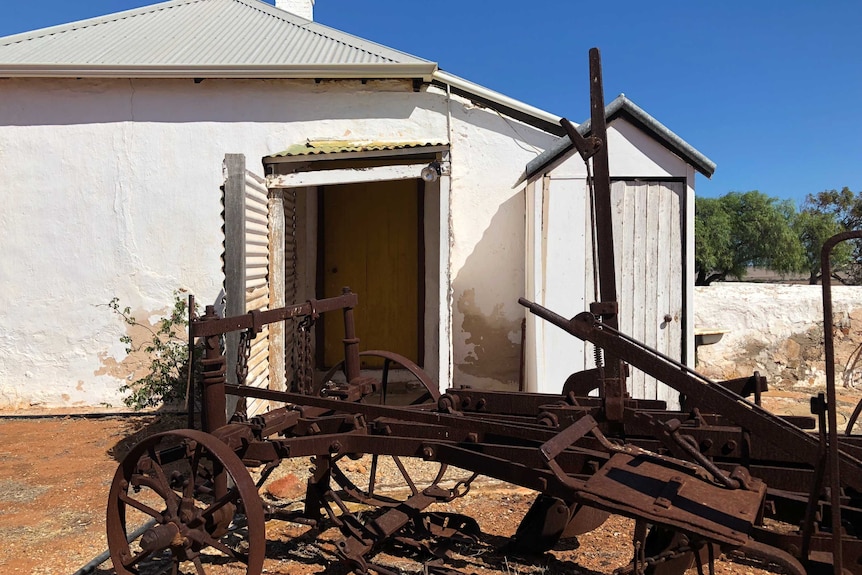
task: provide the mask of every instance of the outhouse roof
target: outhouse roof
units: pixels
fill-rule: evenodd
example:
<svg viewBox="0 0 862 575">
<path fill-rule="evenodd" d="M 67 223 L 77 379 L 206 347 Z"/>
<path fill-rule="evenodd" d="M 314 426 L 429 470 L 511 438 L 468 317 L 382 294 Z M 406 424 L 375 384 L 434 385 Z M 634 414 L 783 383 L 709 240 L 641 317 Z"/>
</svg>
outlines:
<svg viewBox="0 0 862 575">
<path fill-rule="evenodd" d="M 715 170 L 716 164 L 646 112 L 625 96 L 621 94 L 605 107 L 606 118 L 609 123 L 620 117 L 624 117 L 650 134 L 661 144 L 691 165 L 699 172 L 707 177 L 711 177 Z M 546 150 L 528 163 L 522 180 L 529 180 L 548 171 L 576 152 L 574 145 L 568 135 L 561 137 Z M 591 130 L 591 120 L 587 121 L 577 126 L 578 132 L 585 137 Z"/>
<path fill-rule="evenodd" d="M 134 77 L 282 77 L 423 78 L 429 80 L 437 64 L 305 19 L 258 0 L 172 0 L 135 9 L 0 38 L 0 76 L 61 77 L 75 76 Z"/>
</svg>

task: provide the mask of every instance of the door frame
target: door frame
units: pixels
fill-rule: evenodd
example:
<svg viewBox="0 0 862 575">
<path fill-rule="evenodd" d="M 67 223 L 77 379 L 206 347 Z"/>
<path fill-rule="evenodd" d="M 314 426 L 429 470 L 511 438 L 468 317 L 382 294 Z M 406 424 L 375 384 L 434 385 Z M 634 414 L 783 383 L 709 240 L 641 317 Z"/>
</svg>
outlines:
<svg viewBox="0 0 862 575">
<path fill-rule="evenodd" d="M 302 218 L 299 232 L 302 255 L 296 270 L 301 274 L 297 297 L 302 300 L 314 298 L 317 284 L 318 216 L 317 188 L 321 186 L 404 179 L 422 180 L 422 169 L 433 168 L 438 176 L 432 181 L 426 181 L 420 210 L 423 220 L 423 237 L 419 264 L 423 266 L 424 288 L 420 294 L 419 312 L 422 317 L 419 324 L 423 367 L 430 377 L 437 380 L 441 391 L 451 386 L 453 377 L 452 344 L 452 297 L 450 251 L 450 194 L 451 187 L 449 146 L 444 144 L 411 145 L 404 148 L 387 148 L 386 144 L 376 143 L 377 150 L 352 151 L 312 152 L 290 155 L 282 154 L 263 157 L 267 186 L 274 194 L 279 190 L 295 190 L 304 192 L 297 202 L 297 219 Z"/>
</svg>

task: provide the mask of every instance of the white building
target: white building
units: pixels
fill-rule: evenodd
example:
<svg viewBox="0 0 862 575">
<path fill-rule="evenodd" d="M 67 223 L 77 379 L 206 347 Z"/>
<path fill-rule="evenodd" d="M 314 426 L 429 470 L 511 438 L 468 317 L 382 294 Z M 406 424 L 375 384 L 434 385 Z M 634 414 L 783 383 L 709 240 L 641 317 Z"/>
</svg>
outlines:
<svg viewBox="0 0 862 575">
<path fill-rule="evenodd" d="M 304 18 L 255 0 L 176 0 L 0 39 L 0 247 L 0 408 L 99 408 L 103 404 L 120 405 L 117 386 L 136 377 L 119 339 L 127 327 L 104 305 L 115 296 L 141 320 L 163 316 L 178 287 L 194 293 L 200 302 L 212 302 L 225 286 L 230 305 L 244 307 L 234 293 L 244 285 L 254 308 L 330 296 L 348 281 L 360 298 L 359 336 L 372 347 L 394 349 L 418 361 L 444 388 L 452 385 L 558 391 L 567 374 L 583 368 L 583 346 L 528 319 L 516 300 L 523 294 L 569 315 L 583 310 L 592 297 L 585 281 L 590 243 L 583 162 L 568 153 L 558 117 L 439 70 L 436 64 L 312 22 L 308 1 Z M 621 269 L 635 261 L 639 276 L 620 276 L 620 300 L 639 321 L 654 311 L 670 321 L 632 329 L 653 344 L 666 340 L 670 356 L 692 358 L 691 303 L 694 174 L 711 175 L 715 165 L 623 97 L 609 105 L 611 172 L 623 214 L 619 240 L 632 252 L 619 258 Z M 276 359 L 258 383 L 276 388 L 284 385 L 283 370 Z M 440 170 L 435 182 L 423 182 L 419 171 L 429 165 Z"/>
</svg>

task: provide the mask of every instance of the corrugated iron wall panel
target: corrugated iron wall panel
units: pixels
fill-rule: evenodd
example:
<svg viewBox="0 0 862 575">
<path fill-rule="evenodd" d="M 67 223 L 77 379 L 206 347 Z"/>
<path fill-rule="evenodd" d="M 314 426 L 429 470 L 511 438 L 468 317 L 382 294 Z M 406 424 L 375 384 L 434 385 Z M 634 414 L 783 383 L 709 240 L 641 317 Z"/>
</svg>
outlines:
<svg viewBox="0 0 862 575">
<path fill-rule="evenodd" d="M 268 192 L 263 179 L 246 170 L 245 179 L 245 292 L 246 311 L 270 309 L 269 277 L 270 265 L 269 256 L 268 203 Z M 248 361 L 248 372 L 245 385 L 269 389 L 269 326 L 265 326 L 252 343 Z M 246 406 L 248 415 L 253 416 L 267 408 L 265 401 Z"/>
</svg>

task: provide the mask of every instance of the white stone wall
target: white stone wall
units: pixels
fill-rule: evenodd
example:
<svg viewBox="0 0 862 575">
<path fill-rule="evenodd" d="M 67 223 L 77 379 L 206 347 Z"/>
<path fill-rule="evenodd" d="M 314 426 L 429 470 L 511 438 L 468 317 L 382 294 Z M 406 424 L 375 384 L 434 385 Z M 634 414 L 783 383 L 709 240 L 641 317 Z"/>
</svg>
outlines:
<svg viewBox="0 0 862 575">
<path fill-rule="evenodd" d="M 717 344 L 699 347 L 697 355 L 697 369 L 712 378 L 721 379 L 748 376 L 757 371 L 766 376 L 770 385 L 778 387 L 819 387 L 825 385 L 825 361 L 823 347 L 823 329 L 822 286 L 726 282 L 695 288 L 695 324 L 697 328 L 729 330 Z M 833 315 L 836 357 L 836 378 L 839 386 L 855 381 L 862 370 L 862 362 L 854 363 L 862 341 L 862 287 L 833 286 Z"/>
<path fill-rule="evenodd" d="M 177 287 L 190 290 L 204 303 L 211 302 L 221 289 L 221 167 L 225 153 L 245 153 L 249 169 L 260 170 L 260 158 L 309 139 L 452 141 L 450 271 L 455 383 L 487 382 L 499 375 L 489 336 L 513 340 L 524 311 L 515 302 L 523 292 L 524 191 L 512 187 L 526 163 L 554 139 L 549 135 L 457 98 L 449 104 L 442 90 L 414 93 L 411 82 L 247 80 L 76 80 L 0 79 L 0 177 L 3 208 L 0 212 L 0 360 L 0 408 L 100 407 L 104 402 L 120 406 L 119 383 L 134 377 L 119 339 L 127 327 L 104 305 L 116 296 L 140 321 L 154 320 L 165 312 Z"/>
</svg>

